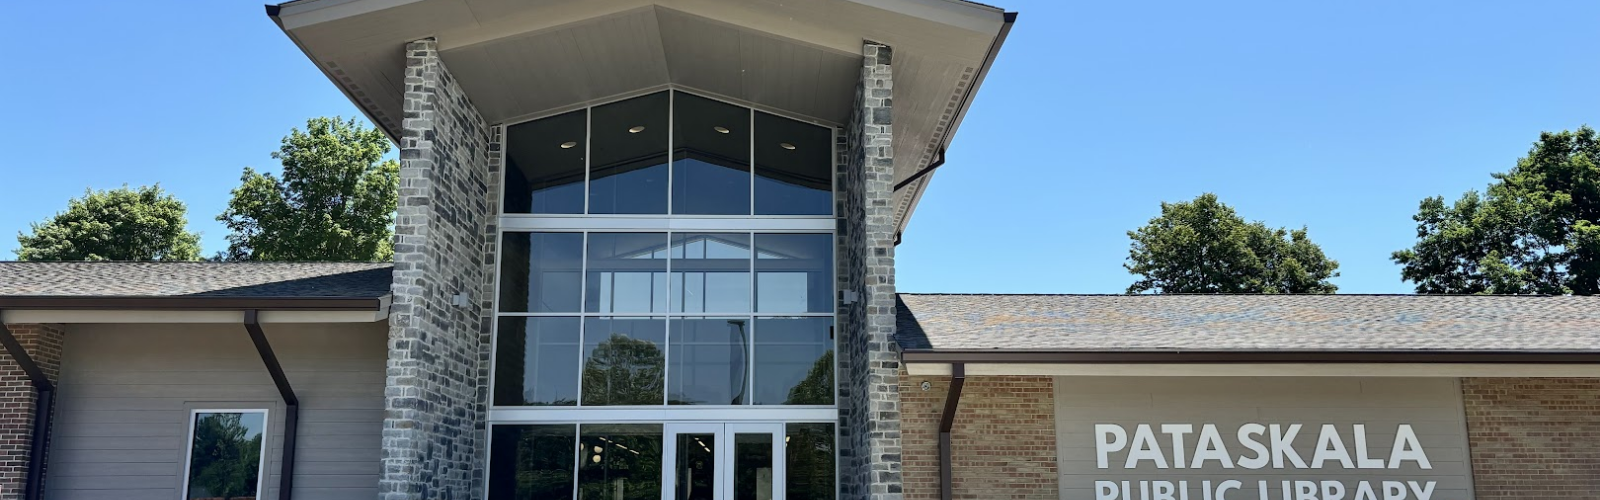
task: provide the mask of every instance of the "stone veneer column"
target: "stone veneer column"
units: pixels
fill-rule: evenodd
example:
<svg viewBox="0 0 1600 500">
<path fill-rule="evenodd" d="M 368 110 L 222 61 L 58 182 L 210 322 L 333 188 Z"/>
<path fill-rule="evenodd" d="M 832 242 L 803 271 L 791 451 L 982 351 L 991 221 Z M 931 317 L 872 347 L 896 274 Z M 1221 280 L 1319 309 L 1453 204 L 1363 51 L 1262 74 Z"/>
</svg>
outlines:
<svg viewBox="0 0 1600 500">
<path fill-rule="evenodd" d="M 0 349 L 0 500 L 17 500 L 23 497 L 32 445 L 34 412 L 37 404 L 37 395 L 30 378 L 4 349 Z M 62 356 L 63 330 L 57 325 L 17 324 L 7 326 L 32 359 L 52 382 L 58 381 Z"/>
<path fill-rule="evenodd" d="M 489 332 L 478 296 L 490 270 L 483 260 L 482 235 L 492 216 L 486 203 L 488 127 L 439 59 L 436 41 L 429 39 L 407 43 L 402 133 L 400 141 L 400 192 L 395 241 L 395 267 L 391 311 L 380 497 L 385 500 L 463 500 L 480 496 L 484 439 L 484 394 L 479 385 L 483 344 Z"/>
<path fill-rule="evenodd" d="M 845 129 L 843 154 L 840 159 L 838 212 L 841 218 L 839 229 L 840 289 L 860 293 L 858 302 L 840 308 L 841 415 L 840 444 L 841 491 L 843 499 L 898 500 L 902 498 L 899 390 L 899 354 L 895 339 L 894 217 L 891 203 L 894 174 L 891 109 L 892 97 L 891 47 L 867 41 L 863 48 L 863 67 L 851 124 Z"/>
</svg>

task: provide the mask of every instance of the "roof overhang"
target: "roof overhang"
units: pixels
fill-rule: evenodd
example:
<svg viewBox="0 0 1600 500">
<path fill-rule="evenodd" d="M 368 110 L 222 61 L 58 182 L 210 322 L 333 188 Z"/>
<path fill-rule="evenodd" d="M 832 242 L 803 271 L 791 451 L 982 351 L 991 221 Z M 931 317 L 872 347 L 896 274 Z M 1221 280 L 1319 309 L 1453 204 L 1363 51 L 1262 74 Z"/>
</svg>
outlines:
<svg viewBox="0 0 1600 500">
<path fill-rule="evenodd" d="M 848 122 L 861 65 L 862 42 L 873 41 L 893 47 L 897 227 L 903 229 L 931 176 L 929 166 L 937 166 L 1016 17 L 1000 9 L 962 0 L 810 0 L 799 2 L 724 0 L 300 0 L 268 8 L 268 13 L 320 69 L 374 122 L 393 138 L 400 136 L 405 43 L 427 37 L 437 40 L 442 60 L 490 124 L 506 123 L 546 115 L 648 89 L 677 86 L 834 126 Z"/>
<path fill-rule="evenodd" d="M 908 374 L 915 376 L 948 376 L 954 365 L 962 365 L 969 376 L 1017 375 L 1025 376 L 1199 376 L 1430 377 L 1600 377 L 1600 351 L 1329 351 L 1325 350 L 1201 351 L 1136 351 L 1122 350 L 1088 351 L 907 349 L 901 353 Z"/>
<path fill-rule="evenodd" d="M 258 311 L 260 323 L 369 323 L 387 320 L 391 297 L 363 298 L 164 296 L 159 297 L 91 296 L 15 297 L 0 297 L 0 322 L 13 324 L 36 323 L 68 324 L 83 323 L 242 323 L 247 311 Z"/>
</svg>

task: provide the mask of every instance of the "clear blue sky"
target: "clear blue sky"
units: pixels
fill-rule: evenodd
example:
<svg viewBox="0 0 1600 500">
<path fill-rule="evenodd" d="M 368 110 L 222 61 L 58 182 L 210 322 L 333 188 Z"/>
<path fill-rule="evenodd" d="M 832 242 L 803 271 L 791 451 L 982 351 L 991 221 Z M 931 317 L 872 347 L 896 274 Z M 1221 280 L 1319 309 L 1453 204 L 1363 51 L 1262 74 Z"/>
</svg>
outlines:
<svg viewBox="0 0 1600 500">
<path fill-rule="evenodd" d="M 1277 226 L 1309 226 L 1311 237 L 1342 264 L 1341 292 L 1409 292 L 1387 255 L 1414 242 L 1413 214 L 1420 198 L 1441 194 L 1450 199 L 1489 182 L 1489 173 L 1508 169 L 1541 132 L 1600 123 L 1600 77 L 1594 19 L 1600 19 L 1600 1 L 1574 0 L 1525 2 L 1348 0 L 1339 2 L 994 0 L 1022 15 L 898 249 L 900 288 L 905 291 L 1118 293 L 1133 280 L 1122 267 L 1129 244 L 1125 233 L 1158 213 L 1158 204 L 1213 191 L 1248 218 Z M 357 111 L 269 21 L 257 1 L 210 1 L 167 4 L 33 2 L 8 7 L 0 25 L 9 36 L 12 75 L 0 80 L 0 94 L 12 97 L 0 122 L 0 256 L 9 257 L 17 231 L 60 210 L 84 189 L 159 183 L 189 203 L 191 228 L 202 232 L 206 254 L 225 248 L 225 232 L 215 221 L 244 166 L 275 167 L 269 155 L 289 128 L 317 115 L 357 115 Z"/>
</svg>

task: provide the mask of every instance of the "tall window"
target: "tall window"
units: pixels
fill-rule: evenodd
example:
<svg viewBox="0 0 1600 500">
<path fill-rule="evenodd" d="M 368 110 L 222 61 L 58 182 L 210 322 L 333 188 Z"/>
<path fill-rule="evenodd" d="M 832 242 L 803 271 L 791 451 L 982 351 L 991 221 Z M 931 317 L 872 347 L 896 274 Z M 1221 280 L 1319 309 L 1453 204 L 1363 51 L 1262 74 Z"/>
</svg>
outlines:
<svg viewBox="0 0 1600 500">
<path fill-rule="evenodd" d="M 491 500 L 537 498 L 629 500 L 635 499 L 772 498 L 780 485 L 789 499 L 832 499 L 836 492 L 837 423 L 835 340 L 834 131 L 829 128 L 690 93 L 670 89 L 506 126 L 491 402 L 488 496 Z"/>
<path fill-rule="evenodd" d="M 255 500 L 259 494 L 263 467 L 267 417 L 267 410 L 198 410 L 191 413 L 189 438 L 190 446 L 187 456 L 185 494 L 185 499 Z"/>
</svg>

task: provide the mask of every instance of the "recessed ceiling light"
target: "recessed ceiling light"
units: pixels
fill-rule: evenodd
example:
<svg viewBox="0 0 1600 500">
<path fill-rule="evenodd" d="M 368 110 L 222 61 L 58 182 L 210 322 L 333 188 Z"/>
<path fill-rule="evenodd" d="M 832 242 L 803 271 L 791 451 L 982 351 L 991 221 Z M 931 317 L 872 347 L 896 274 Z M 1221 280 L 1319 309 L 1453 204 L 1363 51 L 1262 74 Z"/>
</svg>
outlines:
<svg viewBox="0 0 1600 500">
<path fill-rule="evenodd" d="M 720 126 L 714 126 L 713 129 L 714 130 L 719 133 L 726 134 L 730 132 L 727 128 Z"/>
<path fill-rule="evenodd" d="M 637 133 L 641 132 L 645 130 L 645 126 L 635 126 L 627 130 L 630 133 Z"/>
<path fill-rule="evenodd" d="M 785 142 L 779 144 L 783 149 L 790 150 L 795 150 L 796 146 L 790 143 Z"/>
<path fill-rule="evenodd" d="M 569 149 L 574 147 L 578 144 L 574 141 L 569 141 L 563 143 L 559 145 L 560 148 L 565 149 Z"/>
</svg>

